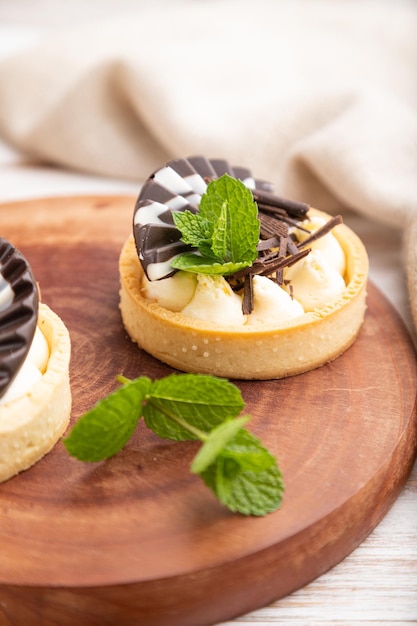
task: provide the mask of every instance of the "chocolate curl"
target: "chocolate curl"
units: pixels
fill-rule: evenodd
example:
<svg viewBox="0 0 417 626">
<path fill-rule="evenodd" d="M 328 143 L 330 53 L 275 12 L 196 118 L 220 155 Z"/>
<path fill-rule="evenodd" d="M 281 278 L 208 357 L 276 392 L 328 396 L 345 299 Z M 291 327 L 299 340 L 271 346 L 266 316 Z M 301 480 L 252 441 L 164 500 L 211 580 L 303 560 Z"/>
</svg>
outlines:
<svg viewBox="0 0 417 626">
<path fill-rule="evenodd" d="M 343 219 L 341 215 L 338 215 L 328 220 L 325 224 L 315 231 L 307 238 L 303 241 L 298 243 L 297 246 L 299 249 L 309 245 L 313 242 L 327 234 L 336 226 L 342 223 Z"/>
<path fill-rule="evenodd" d="M 282 257 L 276 255 L 269 260 L 266 261 L 260 260 L 255 261 L 252 266 L 246 267 L 233 274 L 233 278 L 238 281 L 250 274 L 257 275 L 267 276 L 279 270 L 291 265 L 308 255 L 311 249 L 307 248 L 293 255 Z"/>
<path fill-rule="evenodd" d="M 276 236 L 287 236 L 288 232 L 288 224 L 282 220 L 267 214 L 263 213 L 260 211 L 258 215 L 260 223 L 260 233 L 262 237 L 266 239 Z"/>
<path fill-rule="evenodd" d="M 245 277 L 244 284 L 242 306 L 242 311 L 244 315 L 248 315 L 252 313 L 254 306 L 253 280 L 253 275 L 248 273 Z"/>
<path fill-rule="evenodd" d="M 287 253 L 287 249 L 288 237 L 281 237 L 280 240 L 279 251 L 279 255 L 278 260 L 280 260 L 286 257 Z M 283 268 L 281 268 L 276 271 L 276 280 L 277 284 L 281 286 L 282 285 L 284 281 L 284 277 Z"/>
<path fill-rule="evenodd" d="M 266 210 L 281 209 L 290 216 L 300 219 L 306 219 L 308 211 L 310 207 L 308 204 L 284 198 L 263 190 L 254 189 L 252 192 L 254 200 L 256 201 L 259 207 Z"/>
</svg>

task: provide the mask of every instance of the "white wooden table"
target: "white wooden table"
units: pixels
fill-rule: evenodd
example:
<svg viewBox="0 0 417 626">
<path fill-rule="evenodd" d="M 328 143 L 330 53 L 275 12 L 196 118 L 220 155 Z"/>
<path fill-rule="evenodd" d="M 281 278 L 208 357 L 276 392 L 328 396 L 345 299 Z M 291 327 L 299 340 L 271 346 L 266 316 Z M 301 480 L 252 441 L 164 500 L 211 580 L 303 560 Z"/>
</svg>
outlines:
<svg viewBox="0 0 417 626">
<path fill-rule="evenodd" d="M 221 626 L 289 624 L 309 626 L 331 624 L 350 626 L 385 624 L 392 626 L 403 624 L 417 624 L 417 463 L 404 489 L 392 508 L 376 529 L 356 550 L 337 566 L 304 588 L 277 602 L 227 623 Z M 75 174 L 41 166 L 25 160 L 0 143 L 0 202 L 48 196 L 83 194 L 137 194 L 137 184 Z M 392 302 L 411 329 L 404 275 L 402 269 L 401 232 L 392 234 L 391 230 L 350 213 L 345 219 L 361 237 L 367 246 L 371 263 L 370 277 Z M 8 36 L 3 38 L 0 18 L 0 55 L 19 46 L 21 42 L 19 38 L 31 35 L 30 30 L 7 30 Z M 3 15 L 8 13 L 3 6 L 0 11 Z M 1 213 L 0 209 L 0 235 L 1 231 Z"/>
</svg>

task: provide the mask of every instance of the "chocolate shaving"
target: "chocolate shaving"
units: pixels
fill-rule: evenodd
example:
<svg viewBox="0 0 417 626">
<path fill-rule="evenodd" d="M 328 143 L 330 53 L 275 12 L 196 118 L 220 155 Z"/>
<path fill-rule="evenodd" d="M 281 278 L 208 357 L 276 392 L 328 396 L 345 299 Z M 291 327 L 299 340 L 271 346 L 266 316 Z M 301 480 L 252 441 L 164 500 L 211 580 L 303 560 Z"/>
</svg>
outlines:
<svg viewBox="0 0 417 626">
<path fill-rule="evenodd" d="M 235 280 L 238 281 L 249 274 L 267 276 L 275 272 L 276 271 L 292 265 L 309 254 L 310 250 L 309 248 L 300 251 L 296 254 L 288 256 L 282 256 L 276 255 L 269 260 L 265 261 L 258 258 L 251 266 L 243 268 L 232 275 Z"/>
<path fill-rule="evenodd" d="M 286 237 L 281 237 L 279 249 L 279 259 L 285 258 L 287 254 L 287 250 L 288 236 Z M 283 268 L 281 268 L 276 271 L 276 275 L 275 277 L 277 284 L 281 286 L 283 284 L 284 278 L 283 272 Z"/>
<path fill-rule="evenodd" d="M 310 208 L 308 204 L 283 198 L 263 190 L 255 189 L 252 192 L 253 196 L 259 207 L 263 206 L 270 207 L 275 207 L 279 209 L 284 209 L 284 212 L 288 215 L 300 219 L 306 219 L 309 208 Z"/>
<path fill-rule="evenodd" d="M 272 273 L 290 266 L 297 262 L 303 258 L 308 255 L 311 249 L 307 248 L 307 249 L 302 250 L 296 254 L 284 257 L 278 256 L 275 261 L 271 260 L 271 261 L 264 264 L 262 269 L 258 268 L 254 273 L 258 274 L 262 276 L 267 276 Z"/>
<path fill-rule="evenodd" d="M 297 254 L 297 253 L 299 249 L 296 242 L 290 237 L 289 236 L 287 243 L 288 248 L 288 252 L 291 254 Z"/>
<path fill-rule="evenodd" d="M 282 222 L 287 224 L 291 226 L 295 226 L 303 230 L 305 229 L 299 224 L 299 219 L 291 217 L 282 209 L 267 205 L 261 204 L 258 207 L 260 213 L 265 213 L 273 215 Z M 300 219 L 306 219 L 305 217 Z"/>
<path fill-rule="evenodd" d="M 288 232 L 288 224 L 283 221 L 283 220 L 264 213 L 260 209 L 258 215 L 260 223 L 260 233 L 261 237 L 265 239 L 270 238 L 274 236 L 287 236 Z"/>
<path fill-rule="evenodd" d="M 293 292 L 293 286 L 290 281 L 284 281 L 284 283 L 288 286 L 289 294 L 292 300 L 294 299 Z"/>
<path fill-rule="evenodd" d="M 244 281 L 243 295 L 242 306 L 242 311 L 244 315 L 248 315 L 252 313 L 254 306 L 253 278 L 253 274 L 246 274 Z"/>
<path fill-rule="evenodd" d="M 339 215 L 334 217 L 329 220 L 322 226 L 315 231 L 307 238 L 303 241 L 299 242 L 297 245 L 298 249 L 309 245 L 313 242 L 327 234 L 336 226 L 343 222 L 343 217 Z"/>
<path fill-rule="evenodd" d="M 278 248 L 280 245 L 281 237 L 277 236 L 273 236 L 272 238 L 266 239 L 260 240 L 260 241 L 257 246 L 257 251 L 261 252 L 275 248 Z"/>
</svg>

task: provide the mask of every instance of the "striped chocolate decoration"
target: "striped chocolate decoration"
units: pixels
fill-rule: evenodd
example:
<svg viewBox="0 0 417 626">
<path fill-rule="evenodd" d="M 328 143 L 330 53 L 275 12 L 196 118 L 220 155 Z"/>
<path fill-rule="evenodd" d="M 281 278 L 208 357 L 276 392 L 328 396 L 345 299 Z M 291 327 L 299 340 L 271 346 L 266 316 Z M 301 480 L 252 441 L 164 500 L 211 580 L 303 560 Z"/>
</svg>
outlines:
<svg viewBox="0 0 417 626">
<path fill-rule="evenodd" d="M 39 299 L 37 285 L 29 265 L 22 253 L 4 238 L 0 238 L 0 397 L 2 397 L 19 371 L 26 357 L 32 343 L 37 324 Z"/>
<path fill-rule="evenodd" d="M 181 234 L 175 226 L 172 217 L 172 211 L 197 211 L 202 196 L 205 192 L 208 180 L 218 178 L 226 173 L 233 177 L 241 180 L 248 188 L 269 194 L 272 192 L 272 185 L 265 181 L 255 179 L 248 168 L 232 166 L 225 159 L 208 159 L 203 156 L 194 156 L 170 161 L 151 175 L 143 185 L 134 210 L 133 233 L 140 261 L 149 280 L 156 280 L 168 277 L 174 273 L 170 263 L 176 256 L 192 248 L 180 241 Z"/>
</svg>

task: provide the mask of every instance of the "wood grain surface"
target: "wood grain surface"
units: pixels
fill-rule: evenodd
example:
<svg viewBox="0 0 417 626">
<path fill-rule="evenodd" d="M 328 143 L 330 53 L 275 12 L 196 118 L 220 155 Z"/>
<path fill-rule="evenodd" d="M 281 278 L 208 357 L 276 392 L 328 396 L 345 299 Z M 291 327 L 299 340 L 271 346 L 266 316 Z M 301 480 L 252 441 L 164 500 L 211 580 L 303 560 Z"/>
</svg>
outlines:
<svg viewBox="0 0 417 626">
<path fill-rule="evenodd" d="M 178 443 L 160 440 L 141 424 L 122 453 L 103 463 L 83 464 L 68 456 L 62 443 L 32 468 L 0 486 L 0 624 L 103 624 L 161 626 L 202 626 L 225 620 L 260 607 L 303 586 L 340 561 L 368 535 L 390 508 L 409 474 L 416 452 L 417 428 L 415 405 L 417 371 L 413 346 L 400 318 L 380 292 L 370 283 L 366 319 L 358 340 L 346 353 L 332 363 L 314 371 L 281 381 L 238 382 L 252 418 L 250 428 L 277 456 L 287 484 L 282 509 L 263 518 L 247 518 L 227 512 L 188 469 L 197 448 L 195 442 Z M 0 206 L 0 232 L 27 256 L 39 282 L 43 300 L 60 315 L 70 331 L 72 342 L 71 380 L 73 395 L 73 420 L 116 386 L 115 375 L 161 377 L 173 371 L 137 348 L 124 333 L 118 309 L 118 254 L 130 231 L 134 199 L 127 197 L 83 197 L 37 200 Z"/>
</svg>

